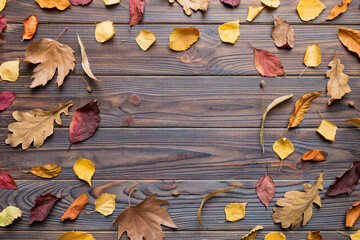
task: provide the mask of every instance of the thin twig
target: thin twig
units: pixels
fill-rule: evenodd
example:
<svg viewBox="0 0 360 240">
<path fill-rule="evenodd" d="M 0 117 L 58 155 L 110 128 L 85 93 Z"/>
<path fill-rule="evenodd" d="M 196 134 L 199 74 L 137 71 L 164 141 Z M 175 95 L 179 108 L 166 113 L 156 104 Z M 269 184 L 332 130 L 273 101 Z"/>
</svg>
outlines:
<svg viewBox="0 0 360 240">
<path fill-rule="evenodd" d="M 138 191 L 136 190 L 138 189 L 134 188 L 130 191 L 128 199 L 129 206 L 131 206 L 131 202 L 130 201 L 131 195 L 133 192 L 134 191 Z"/>
<path fill-rule="evenodd" d="M 324 121 L 324 119 L 319 109 L 319 106 L 317 106 L 317 107 L 318 112 L 320 116 Z"/>
<path fill-rule="evenodd" d="M 298 79 L 301 78 L 301 77 L 308 68 L 308 65 L 302 72 L 298 78 Z"/>
<path fill-rule="evenodd" d="M 336 231 L 337 233 L 342 234 L 347 236 L 351 236 L 350 235 L 344 232 L 340 231 Z"/>
<path fill-rule="evenodd" d="M 57 37 L 55 40 L 56 42 L 60 36 L 66 31 L 67 31 L 69 27 L 67 27 L 63 30 L 62 31 Z"/>
<path fill-rule="evenodd" d="M 92 10 L 91 8 L 91 16 L 96 26 L 96 24 L 97 24 L 93 15 Z"/>
</svg>

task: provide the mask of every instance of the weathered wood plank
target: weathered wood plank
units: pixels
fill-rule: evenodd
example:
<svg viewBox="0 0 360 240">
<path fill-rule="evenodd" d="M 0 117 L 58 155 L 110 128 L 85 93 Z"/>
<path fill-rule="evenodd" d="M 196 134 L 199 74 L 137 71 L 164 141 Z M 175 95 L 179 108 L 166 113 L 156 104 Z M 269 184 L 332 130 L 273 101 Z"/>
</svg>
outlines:
<svg viewBox="0 0 360 240">
<path fill-rule="evenodd" d="M 323 77 L 328 69 L 328 63 L 332 60 L 335 49 L 345 68 L 345 74 L 360 76 L 358 56 L 349 52 L 340 42 L 337 37 L 338 28 L 334 26 L 308 25 L 300 25 L 294 26 L 297 41 L 294 49 L 290 50 L 276 48 L 270 36 L 272 25 L 247 25 L 241 26 L 242 34 L 235 45 L 223 44 L 213 47 L 220 42 L 217 31 L 218 25 L 196 25 L 202 33 L 199 41 L 189 50 L 185 52 L 173 52 L 168 45 L 169 37 L 174 25 L 144 25 L 135 27 L 131 32 L 126 25 L 115 25 L 116 34 L 113 39 L 103 45 L 95 41 L 93 25 L 74 25 L 52 24 L 50 25 L 40 25 L 34 41 L 43 37 L 56 38 L 66 25 L 70 29 L 59 38 L 60 42 L 67 44 L 75 50 L 77 63 L 73 74 L 81 75 L 83 71 L 80 62 L 80 53 L 76 33 L 79 33 L 87 49 L 87 53 L 95 75 L 178 75 L 182 76 L 217 75 L 251 75 L 261 77 L 254 68 L 253 57 L 253 50 L 248 46 L 249 42 L 255 47 L 267 50 L 277 55 L 283 64 L 287 75 L 299 76 L 304 69 L 303 58 L 308 45 L 318 42 L 322 53 L 322 62 L 318 67 L 308 69 L 304 75 L 318 75 Z M 23 26 L 19 24 L 11 24 L 0 37 L 6 42 L 0 50 L 0 55 L 3 61 L 24 57 L 24 53 L 28 42 L 20 42 Z M 146 52 L 141 50 L 134 40 L 127 41 L 136 37 L 140 29 L 146 29 L 154 32 L 157 37 L 156 43 Z M 31 75 L 34 65 L 21 63 L 21 75 Z M 347 27 L 359 30 L 359 26 L 351 25 Z"/>
<path fill-rule="evenodd" d="M 325 171 L 325 179 L 332 179 L 342 173 L 349 168 L 352 162 L 358 160 L 359 152 L 360 135 L 358 129 L 339 129 L 334 143 L 327 142 L 312 129 L 301 128 L 287 132 L 283 129 L 265 129 L 265 152 L 263 156 L 259 142 L 259 129 L 130 129 L 97 129 L 95 136 L 82 143 L 73 145 L 70 152 L 66 152 L 69 145 L 67 129 L 57 129 L 41 148 L 37 149 L 31 148 L 25 151 L 5 144 L 7 129 L 0 129 L 0 165 L 3 170 L 7 170 L 17 179 L 38 179 L 37 177 L 23 172 L 36 165 L 54 164 L 65 165 L 62 172 L 56 179 L 76 179 L 72 169 L 75 159 L 68 160 L 70 156 L 84 157 L 92 160 L 97 168 L 94 178 L 107 180 L 120 179 L 251 179 L 256 180 L 263 176 L 267 165 L 274 178 L 278 180 L 301 179 L 311 179 L 316 178 L 320 171 Z M 272 149 L 273 143 L 280 137 L 288 137 L 294 145 L 296 151 L 282 163 L 281 172 L 277 172 L 281 162 Z M 324 151 L 328 157 L 327 162 L 315 163 L 304 163 L 300 160 L 303 153 L 315 148 Z"/>
<path fill-rule="evenodd" d="M 175 182 L 159 181 L 119 181 L 115 182 L 99 181 L 93 181 L 93 186 L 89 187 L 87 183 L 79 181 L 43 181 L 18 181 L 19 191 L 0 190 L 0 198 L 1 208 L 10 205 L 17 205 L 23 212 L 22 217 L 6 229 L 14 231 L 46 230 L 67 231 L 71 230 L 94 231 L 113 231 L 117 229 L 111 225 L 114 220 L 128 205 L 128 193 L 134 186 L 139 190 L 132 194 L 131 205 L 137 204 L 147 196 L 158 192 L 158 198 L 169 201 L 172 205 L 165 206 L 178 227 L 178 231 L 197 230 L 220 230 L 247 231 L 256 225 L 261 224 L 268 231 L 281 231 L 280 225 L 273 223 L 271 216 L 276 200 L 283 197 L 284 193 L 291 190 L 302 190 L 303 181 L 275 181 L 276 187 L 276 193 L 268 211 L 258 199 L 255 193 L 255 186 L 257 181 L 241 181 L 237 180 L 225 181 L 179 181 Z M 315 229 L 328 230 L 345 230 L 345 217 L 348 207 L 359 200 L 359 186 L 350 196 L 322 199 L 322 208 L 313 206 L 313 216 L 307 225 L 296 230 L 306 231 Z M 50 214 L 44 222 L 28 225 L 30 209 L 33 205 L 36 197 L 47 192 L 58 195 L 67 195 L 64 199 L 56 203 Z M 111 216 L 105 217 L 98 213 L 84 214 L 94 209 L 94 201 L 103 191 L 116 195 L 116 209 Z M 181 193 L 207 193 L 232 186 L 243 186 L 243 188 L 231 190 L 227 193 L 219 195 L 209 200 L 204 207 L 202 214 L 203 228 L 197 223 L 197 212 L 204 195 L 181 195 L 175 198 L 171 194 L 176 183 L 175 189 Z M 71 202 L 83 193 L 87 193 L 90 202 L 76 220 L 61 222 L 60 218 Z M 248 202 L 246 216 L 243 220 L 233 223 L 225 223 L 224 207 L 231 202 Z M 328 188 L 332 181 L 324 181 L 324 189 Z M 352 229 L 358 229 L 360 225 L 359 220 Z M 324 197 L 325 191 L 321 191 L 320 197 Z M 313 184 L 313 179 L 305 181 Z"/>
<path fill-rule="evenodd" d="M 12 22 L 20 22 L 30 14 L 37 14 L 40 22 L 52 23 L 56 22 L 73 23 L 94 23 L 89 13 L 92 9 L 95 17 L 96 21 L 111 20 L 118 23 L 129 24 L 129 9 L 119 5 L 112 7 L 105 7 L 103 0 L 95 0 L 87 6 L 83 7 L 78 7 L 72 6 L 64 11 L 50 10 L 46 9 L 42 10 L 35 1 L 23 0 L 12 0 L 7 3 L 6 11 L 8 20 Z M 260 6 L 260 1 L 256 2 L 249 0 L 242 0 L 240 4 L 237 8 L 226 7 L 217 0 L 211 0 L 207 13 L 193 13 L 191 17 L 186 16 L 181 8 L 177 3 L 169 4 L 167 0 L 153 0 L 146 1 L 145 14 L 142 23 L 221 23 L 239 18 L 245 20 L 249 6 L 257 5 Z M 264 9 L 252 23 L 269 23 L 273 20 L 272 16 L 276 14 L 286 19 L 289 23 L 303 23 L 296 12 L 297 1 L 291 0 L 281 1 L 280 7 L 276 10 L 268 9 Z M 310 23 L 327 24 L 351 24 L 360 20 L 358 10 L 359 0 L 353 0 L 347 12 L 332 21 L 324 21 L 334 6 L 341 3 L 341 1 L 335 0 L 328 0 L 323 2 L 328 7 L 320 16 Z M 121 1 L 128 7 L 128 0 Z"/>
</svg>

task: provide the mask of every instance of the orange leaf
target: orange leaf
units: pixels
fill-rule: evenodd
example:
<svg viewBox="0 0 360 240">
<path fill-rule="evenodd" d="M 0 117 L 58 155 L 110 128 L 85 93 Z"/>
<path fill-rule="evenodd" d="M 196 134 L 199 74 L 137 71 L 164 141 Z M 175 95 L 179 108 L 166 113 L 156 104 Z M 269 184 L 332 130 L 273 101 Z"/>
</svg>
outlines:
<svg viewBox="0 0 360 240">
<path fill-rule="evenodd" d="M 321 235 L 320 230 L 316 230 L 316 231 L 309 232 L 308 236 L 306 240 L 322 240 L 322 236 Z"/>
<path fill-rule="evenodd" d="M 329 15 L 326 19 L 327 20 L 332 20 L 347 10 L 347 4 L 351 2 L 351 0 L 343 0 L 343 3 L 335 6 L 331 11 Z"/>
<path fill-rule="evenodd" d="M 303 154 L 302 159 L 304 161 L 314 161 L 318 162 L 327 160 L 326 159 L 326 156 L 324 152 L 320 150 L 316 149 L 314 149 L 312 150 L 307 152 Z"/>
<path fill-rule="evenodd" d="M 338 31 L 338 37 L 342 44 L 346 46 L 350 52 L 351 51 L 357 53 L 360 58 L 360 31 L 357 31 L 352 29 L 340 27 Z"/>
<path fill-rule="evenodd" d="M 87 205 L 88 201 L 87 195 L 84 193 L 78 197 L 69 207 L 65 212 L 61 218 L 62 222 L 63 221 L 67 219 L 74 220 L 80 213 L 85 207 Z"/>
<path fill-rule="evenodd" d="M 352 227 L 360 215 L 360 201 L 358 201 L 358 202 L 352 205 L 348 210 L 346 216 L 346 227 Z"/>
<path fill-rule="evenodd" d="M 22 35 L 23 40 L 27 40 L 32 39 L 34 34 L 35 34 L 37 27 L 38 23 L 38 19 L 37 19 L 36 15 L 33 14 L 23 20 L 24 28 Z"/>
</svg>

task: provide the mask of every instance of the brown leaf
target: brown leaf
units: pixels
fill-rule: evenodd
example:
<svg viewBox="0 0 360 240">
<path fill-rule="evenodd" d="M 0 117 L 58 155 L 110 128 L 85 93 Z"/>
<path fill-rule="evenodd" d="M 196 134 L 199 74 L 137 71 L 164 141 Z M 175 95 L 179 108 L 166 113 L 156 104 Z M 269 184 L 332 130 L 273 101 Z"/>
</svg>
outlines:
<svg viewBox="0 0 360 240">
<path fill-rule="evenodd" d="M 295 43 L 295 36 L 294 31 L 288 23 L 280 17 L 276 16 L 275 15 L 274 26 L 271 35 L 273 40 L 274 40 L 275 45 L 280 48 L 293 48 Z"/>
<path fill-rule="evenodd" d="M 304 161 L 314 161 L 318 162 L 327 160 L 326 159 L 326 157 L 325 153 L 320 150 L 316 149 L 314 149 L 312 150 L 307 152 L 303 154 L 302 159 Z"/>
<path fill-rule="evenodd" d="M 341 43 L 347 47 L 348 49 L 349 50 L 358 54 L 358 55 L 360 59 L 360 31 L 357 31 L 352 29 L 340 27 L 338 31 L 338 37 Z"/>
<path fill-rule="evenodd" d="M 37 19 L 36 15 L 33 14 L 23 20 L 24 29 L 22 35 L 23 40 L 27 40 L 32 39 L 34 34 L 35 34 L 37 27 L 38 23 L 38 19 Z"/>
<path fill-rule="evenodd" d="M 360 215 L 360 201 L 358 201 L 349 208 L 346 215 L 346 227 L 352 227 Z"/>
<path fill-rule="evenodd" d="M 267 210 L 268 208 L 268 204 L 270 203 L 274 196 L 275 192 L 275 185 L 273 180 L 267 171 L 264 176 L 260 178 L 256 185 L 256 191 L 257 195 L 260 200 L 266 207 Z"/>
<path fill-rule="evenodd" d="M 48 164 L 50 165 L 39 166 L 41 165 L 32 168 L 32 169 L 28 171 L 23 171 L 26 173 L 31 173 L 37 176 L 44 178 L 49 178 L 49 179 L 57 176 L 61 171 L 62 166 L 60 166 L 53 164 Z"/>
<path fill-rule="evenodd" d="M 320 230 L 316 230 L 316 231 L 309 232 L 308 236 L 306 240 L 322 240 L 322 236 L 321 235 Z"/>
<path fill-rule="evenodd" d="M 43 221 L 48 215 L 55 202 L 65 197 L 63 196 L 57 197 L 51 194 L 52 193 L 46 193 L 48 194 L 38 196 L 35 200 L 35 204 L 30 210 L 30 219 L 29 223 L 30 225 L 35 221 Z"/>
<path fill-rule="evenodd" d="M 69 207 L 64 213 L 61 219 L 63 221 L 67 219 L 73 220 L 77 218 L 77 217 L 85 207 L 88 203 L 88 198 L 86 194 L 84 193 L 78 197 Z"/>
<path fill-rule="evenodd" d="M 210 0 L 176 0 L 183 9 L 186 15 L 188 15 L 188 16 L 192 14 L 191 9 L 195 11 L 201 10 L 202 11 L 206 12 L 209 4 L 210 4 Z M 174 3 L 176 1 L 174 0 L 169 0 L 170 3 Z"/>
<path fill-rule="evenodd" d="M 341 5 L 336 5 L 331 11 L 329 15 L 326 19 L 327 20 L 332 20 L 347 10 L 347 5 L 352 1 L 350 0 L 343 0 Z"/>
</svg>

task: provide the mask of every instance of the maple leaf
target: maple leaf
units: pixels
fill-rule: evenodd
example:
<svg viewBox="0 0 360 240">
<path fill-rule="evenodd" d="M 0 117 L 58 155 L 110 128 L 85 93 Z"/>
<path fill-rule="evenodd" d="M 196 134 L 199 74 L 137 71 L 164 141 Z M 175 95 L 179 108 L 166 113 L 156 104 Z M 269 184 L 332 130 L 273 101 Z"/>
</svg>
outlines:
<svg viewBox="0 0 360 240">
<path fill-rule="evenodd" d="M 63 83 L 64 79 L 70 71 L 74 69 L 75 65 L 74 51 L 68 45 L 62 44 L 55 40 L 47 38 L 43 38 L 36 42 L 32 42 L 26 49 L 25 55 L 26 57 L 25 62 L 36 64 L 40 63 L 34 70 L 33 74 L 30 79 L 35 79 L 30 86 L 30 88 L 34 88 L 41 85 L 45 86 L 48 81 L 53 78 L 53 77 L 57 68 L 58 72 L 58 76 L 56 81 L 59 88 Z"/>
<path fill-rule="evenodd" d="M 257 195 L 260 200 L 266 207 L 267 210 L 268 208 L 268 204 L 270 203 L 274 196 L 275 192 L 275 185 L 273 180 L 268 172 L 269 171 L 267 171 L 264 176 L 260 178 L 256 185 L 256 191 Z"/>
<path fill-rule="evenodd" d="M 281 18 L 277 16 L 275 16 L 274 25 L 271 35 L 273 40 L 274 40 L 275 45 L 280 48 L 293 48 L 295 43 L 295 36 L 294 31 L 291 27 L 286 21 Z"/>
<path fill-rule="evenodd" d="M 29 223 L 30 225 L 35 221 L 43 221 L 48 215 L 55 202 L 65 197 L 65 196 L 56 197 L 50 193 L 46 193 L 48 194 L 38 196 L 35 200 L 35 204 L 30 210 L 30 219 Z"/>
<path fill-rule="evenodd" d="M 6 28 L 7 24 L 5 17 L 5 13 L 1 15 L 0 18 L 0 33 L 2 33 L 5 28 Z"/>
<path fill-rule="evenodd" d="M 220 0 L 220 2 L 230 6 L 235 7 L 239 5 L 240 1 L 241 0 Z"/>
<path fill-rule="evenodd" d="M 81 6 L 89 4 L 92 0 L 69 0 L 69 2 L 73 5 L 77 6 L 79 5 L 83 5 Z"/>
<path fill-rule="evenodd" d="M 210 0 L 175 0 L 180 4 L 178 5 L 182 6 L 185 13 L 188 16 L 192 14 L 191 9 L 195 11 L 201 10 L 202 11 L 206 12 L 209 4 L 210 4 Z M 169 0 L 170 3 L 174 3 L 176 1 L 174 0 Z"/>
<path fill-rule="evenodd" d="M 9 173 L 5 172 L 1 172 L 0 175 L 0 188 L 9 189 L 13 189 L 17 190 L 18 189 L 16 184 L 12 177 Z"/>
<path fill-rule="evenodd" d="M 358 55 L 360 59 L 360 31 L 357 31 L 352 29 L 340 27 L 338 31 L 338 37 L 341 43 L 347 47 L 348 49 L 349 50 L 358 54 Z"/>
<path fill-rule="evenodd" d="M 7 109 L 12 103 L 14 101 L 15 97 L 15 93 L 12 91 L 6 91 L 4 92 L 0 92 L 0 111 Z"/>
<path fill-rule="evenodd" d="M 35 34 L 37 27 L 38 23 L 38 19 L 37 19 L 36 15 L 32 14 L 30 16 L 23 20 L 24 29 L 22 35 L 23 40 L 27 40 L 32 39 L 34 34 Z"/>
<path fill-rule="evenodd" d="M 145 4 L 145 0 L 130 0 L 129 4 L 130 6 L 130 27 L 139 23 L 142 19 L 144 14 Z"/>
<path fill-rule="evenodd" d="M 159 206 L 166 204 L 171 204 L 164 200 L 157 199 L 155 193 L 149 197 L 145 198 L 142 202 L 135 206 L 129 205 L 116 219 L 113 223 L 113 225 L 118 224 L 118 239 L 120 239 L 124 232 L 127 232 L 128 237 L 132 240 L 141 240 L 145 237 L 145 240 L 160 240 L 164 238 L 164 234 L 161 228 L 161 225 L 176 229 L 177 227 L 171 219 L 169 214 L 166 209 Z"/>
</svg>

